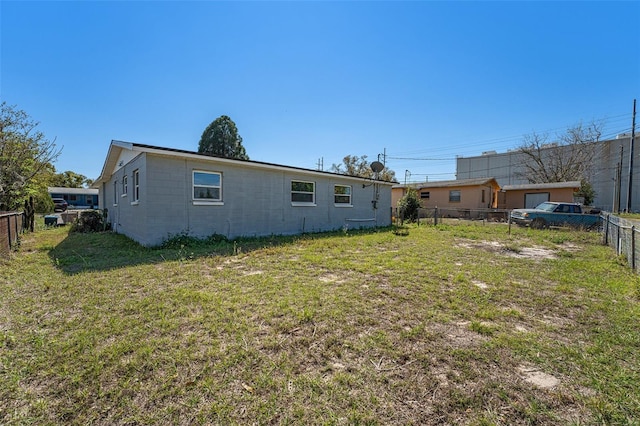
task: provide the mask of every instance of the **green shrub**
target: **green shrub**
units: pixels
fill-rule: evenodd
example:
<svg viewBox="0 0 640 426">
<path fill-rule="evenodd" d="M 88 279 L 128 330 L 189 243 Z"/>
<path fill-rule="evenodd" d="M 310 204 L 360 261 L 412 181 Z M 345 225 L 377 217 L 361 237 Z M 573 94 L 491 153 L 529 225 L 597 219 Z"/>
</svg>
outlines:
<svg viewBox="0 0 640 426">
<path fill-rule="evenodd" d="M 73 223 L 71 231 L 74 232 L 86 233 L 91 232 L 101 232 L 108 229 L 109 227 L 105 220 L 105 215 L 102 211 L 96 210 L 86 210 L 81 213 L 77 221 Z"/>
<path fill-rule="evenodd" d="M 408 188 L 407 192 L 398 202 L 399 217 L 403 220 L 411 222 L 415 222 L 418 220 L 419 210 L 421 207 L 421 200 L 419 199 L 417 191 L 413 188 Z"/>
</svg>

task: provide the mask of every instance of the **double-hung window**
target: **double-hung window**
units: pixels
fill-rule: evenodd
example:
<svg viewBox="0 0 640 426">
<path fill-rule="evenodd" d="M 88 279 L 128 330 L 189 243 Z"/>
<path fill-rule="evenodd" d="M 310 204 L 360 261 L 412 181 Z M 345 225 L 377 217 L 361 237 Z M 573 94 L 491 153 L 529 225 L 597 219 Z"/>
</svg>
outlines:
<svg viewBox="0 0 640 426">
<path fill-rule="evenodd" d="M 140 196 L 139 189 L 140 191 L 140 184 L 139 171 L 137 168 L 133 173 L 133 202 L 135 203 L 139 202 Z"/>
<path fill-rule="evenodd" d="M 128 176 L 126 175 L 123 176 L 122 185 L 122 193 L 121 195 L 122 197 L 127 196 L 128 190 Z"/>
<path fill-rule="evenodd" d="M 344 207 L 352 205 L 352 187 L 348 185 L 334 185 L 334 204 L 337 206 L 344 206 Z"/>
<path fill-rule="evenodd" d="M 315 203 L 315 182 L 299 181 L 292 180 L 291 183 L 291 200 L 292 204 L 300 205 L 302 204 L 307 205 L 311 205 Z"/>
<path fill-rule="evenodd" d="M 193 171 L 193 201 L 196 202 L 210 203 L 215 202 L 222 202 L 222 174 L 217 172 Z"/>
<path fill-rule="evenodd" d="M 449 202 L 460 202 L 461 200 L 461 191 L 459 190 L 450 190 L 449 193 Z"/>
</svg>

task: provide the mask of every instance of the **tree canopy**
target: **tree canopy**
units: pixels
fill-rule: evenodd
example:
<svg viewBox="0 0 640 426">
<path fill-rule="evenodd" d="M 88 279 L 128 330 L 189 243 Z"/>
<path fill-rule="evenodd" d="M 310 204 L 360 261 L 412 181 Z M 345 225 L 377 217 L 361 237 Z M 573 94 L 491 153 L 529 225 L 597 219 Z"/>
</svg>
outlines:
<svg viewBox="0 0 640 426">
<path fill-rule="evenodd" d="M 588 176 L 593 163 L 596 147 L 594 143 L 600 140 L 602 124 L 593 123 L 587 126 L 580 124 L 568 129 L 566 133 L 558 135 L 555 143 L 548 143 L 549 138 L 547 134 L 542 135 L 535 133 L 525 136 L 522 144 L 519 149 L 524 155 L 523 171 L 518 173 L 519 177 L 526 179 L 529 183 L 544 183 L 574 181 L 583 180 Z"/>
<path fill-rule="evenodd" d="M 201 137 L 198 148 L 198 153 L 215 156 L 245 160 L 249 158 L 242 143 L 242 139 L 238 132 L 236 125 L 229 116 L 223 115 L 213 121 L 204 131 Z"/>
<path fill-rule="evenodd" d="M 340 164 L 333 164 L 330 171 L 341 174 L 369 178 L 374 178 L 374 173 L 370 166 L 366 155 L 360 157 L 353 155 L 348 155 L 343 158 L 343 162 Z M 395 181 L 395 172 L 385 167 L 380 173 L 378 177 L 381 180 L 390 182 Z"/>
<path fill-rule="evenodd" d="M 521 172 L 516 173 L 518 177 L 525 179 L 530 183 L 546 183 L 576 181 L 581 181 L 582 189 L 576 194 L 583 197 L 585 204 L 589 204 L 596 195 L 589 181 L 593 165 L 593 160 L 596 154 L 596 143 L 601 137 L 603 124 L 594 122 L 585 126 L 581 123 L 569 128 L 564 134 L 557 135 L 556 142 L 549 143 L 549 138 L 547 134 L 541 135 L 534 133 L 524 137 L 523 143 L 519 149 L 524 156 L 523 168 Z"/>
<path fill-rule="evenodd" d="M 81 174 L 76 173 L 72 171 L 65 171 L 65 172 L 53 174 L 50 181 L 50 185 L 56 187 L 76 188 L 89 187 L 93 182 L 92 180 Z"/>
<path fill-rule="evenodd" d="M 2 102 L 0 106 L 0 210 L 12 210 L 20 208 L 27 197 L 42 191 L 43 185 L 46 192 L 46 184 L 48 180 L 45 176 L 53 168 L 51 164 L 62 152 L 56 148 L 55 142 L 47 139 L 43 133 L 37 130 L 38 123 L 32 120 L 26 112 Z"/>
</svg>

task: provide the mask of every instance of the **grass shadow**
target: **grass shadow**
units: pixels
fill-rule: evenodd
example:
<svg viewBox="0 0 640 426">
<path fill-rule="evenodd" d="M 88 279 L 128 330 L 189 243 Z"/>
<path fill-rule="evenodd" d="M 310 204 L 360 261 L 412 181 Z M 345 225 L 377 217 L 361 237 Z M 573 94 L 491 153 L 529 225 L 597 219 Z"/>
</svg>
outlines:
<svg viewBox="0 0 640 426">
<path fill-rule="evenodd" d="M 163 245 L 156 247 L 144 247 L 124 235 L 109 232 L 91 233 L 81 233 L 69 232 L 65 238 L 48 251 L 49 256 L 57 267 L 67 274 L 74 274 L 95 271 L 103 271 L 144 264 L 151 264 L 169 261 L 192 260 L 197 258 L 217 256 L 228 257 L 272 247 L 294 244 L 300 241 L 378 233 L 391 231 L 392 227 L 382 227 L 342 231 L 334 231 L 286 236 L 248 237 L 229 240 L 215 236 L 205 239 L 200 239 L 184 236 L 176 236 Z"/>
</svg>

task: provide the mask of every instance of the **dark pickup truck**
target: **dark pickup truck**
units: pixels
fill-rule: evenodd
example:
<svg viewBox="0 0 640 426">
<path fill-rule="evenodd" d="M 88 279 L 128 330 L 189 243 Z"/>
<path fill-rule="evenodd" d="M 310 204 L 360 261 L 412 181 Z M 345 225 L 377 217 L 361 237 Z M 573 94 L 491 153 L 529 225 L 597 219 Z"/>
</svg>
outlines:
<svg viewBox="0 0 640 426">
<path fill-rule="evenodd" d="M 596 229 L 600 225 L 601 219 L 599 210 L 590 210 L 588 213 L 583 211 L 582 206 L 576 203 L 550 202 L 544 202 L 532 209 L 513 209 L 510 215 L 512 222 L 522 226 L 529 226 L 535 229 L 540 229 L 547 228 L 551 226 L 568 226 L 587 229 Z"/>
</svg>

